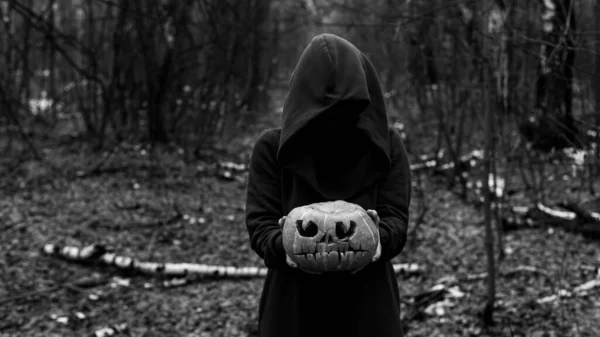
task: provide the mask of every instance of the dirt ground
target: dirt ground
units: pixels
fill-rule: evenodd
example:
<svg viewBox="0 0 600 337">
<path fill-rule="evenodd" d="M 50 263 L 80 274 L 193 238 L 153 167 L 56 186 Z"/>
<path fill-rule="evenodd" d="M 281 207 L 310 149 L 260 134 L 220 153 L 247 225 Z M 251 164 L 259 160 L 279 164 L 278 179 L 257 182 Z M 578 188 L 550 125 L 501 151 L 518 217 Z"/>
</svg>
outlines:
<svg viewBox="0 0 600 337">
<path fill-rule="evenodd" d="M 215 165 L 220 159 L 242 162 L 248 158 L 256 133 L 236 140 L 236 156 L 216 155 L 203 161 L 186 161 L 177 148 L 165 147 L 152 150 L 133 144 L 122 145 L 97 174 L 77 179 L 78 172 L 88 168 L 100 158 L 75 144 L 43 149 L 43 154 L 58 171 L 39 161 L 27 160 L 16 170 L 0 178 L 0 336 L 89 336 L 100 329 L 122 324 L 127 329 L 118 335 L 143 336 L 253 336 L 256 332 L 257 308 L 262 286 L 262 279 L 206 279 L 180 287 L 164 288 L 160 279 L 124 274 L 114 269 L 74 264 L 42 255 L 40 249 L 47 243 L 75 245 L 106 244 L 120 254 L 160 262 L 185 262 L 237 266 L 263 266 L 260 259 L 250 249 L 244 224 L 245 174 L 240 172 L 238 180 L 228 180 L 218 175 Z M 523 266 L 534 268 L 542 273 L 523 271 L 499 276 L 497 283 L 496 325 L 489 329 L 482 328 L 480 316 L 485 300 L 485 279 L 463 280 L 486 271 L 482 211 L 459 200 L 436 179 L 424 176 L 425 199 L 430 210 L 395 263 L 417 263 L 422 270 L 417 276 L 397 276 L 404 302 L 402 310 L 409 337 L 429 336 L 600 336 L 600 288 L 592 289 L 586 294 L 562 298 L 546 303 L 538 303 L 539 299 L 567 290 L 599 277 L 600 243 L 554 228 L 523 229 L 504 235 L 507 256 L 498 267 L 501 273 Z M 451 297 L 413 313 L 409 301 L 411 297 L 453 277 L 459 280 Z M 69 286 L 74 282 L 86 278 L 104 279 L 97 286 L 87 288 Z M 415 197 L 411 207 L 413 228 L 420 201 Z M 168 223 L 176 210 L 187 216 Z"/>
</svg>

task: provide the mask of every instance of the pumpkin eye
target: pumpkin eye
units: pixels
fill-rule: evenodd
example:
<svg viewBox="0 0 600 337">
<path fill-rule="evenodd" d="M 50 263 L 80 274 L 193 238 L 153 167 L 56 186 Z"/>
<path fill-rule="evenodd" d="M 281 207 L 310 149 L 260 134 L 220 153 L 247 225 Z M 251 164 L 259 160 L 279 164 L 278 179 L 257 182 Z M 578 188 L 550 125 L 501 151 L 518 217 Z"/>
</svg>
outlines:
<svg viewBox="0 0 600 337">
<path fill-rule="evenodd" d="M 313 237 L 317 235 L 318 231 L 318 226 L 313 221 L 309 221 L 305 224 L 304 225 L 302 220 L 297 220 L 296 223 L 297 230 L 300 235 L 304 237 Z"/>
<path fill-rule="evenodd" d="M 356 224 L 354 221 L 350 221 L 348 225 L 343 222 L 336 222 L 335 231 L 336 229 L 336 237 L 340 240 L 346 240 L 352 236 L 355 232 Z"/>
</svg>

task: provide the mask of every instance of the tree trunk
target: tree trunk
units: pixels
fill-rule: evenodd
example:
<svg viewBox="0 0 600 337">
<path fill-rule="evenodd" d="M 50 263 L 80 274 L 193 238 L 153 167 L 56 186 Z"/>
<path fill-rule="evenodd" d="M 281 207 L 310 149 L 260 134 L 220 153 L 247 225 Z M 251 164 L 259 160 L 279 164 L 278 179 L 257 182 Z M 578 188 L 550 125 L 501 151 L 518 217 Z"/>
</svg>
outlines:
<svg viewBox="0 0 600 337">
<path fill-rule="evenodd" d="M 165 60 L 159 69 L 158 74 L 150 73 L 147 74 L 148 105 L 147 109 L 148 125 L 148 140 L 153 143 L 164 143 L 168 142 L 168 137 L 165 122 L 165 118 L 163 106 L 166 98 L 166 78 L 168 75 L 171 62 L 171 51 L 169 48 Z"/>
<path fill-rule="evenodd" d="M 495 0 L 496 5 L 492 10 L 489 20 L 490 34 L 493 35 L 498 42 L 493 48 L 493 54 L 492 59 L 495 67 L 496 93 L 496 99 L 504 115 L 510 113 L 510 84 L 511 80 L 510 75 L 510 44 L 511 38 L 507 23 L 510 25 L 509 19 L 512 11 L 512 7 L 507 6 L 503 0 Z"/>
<path fill-rule="evenodd" d="M 500 113 L 497 118 L 496 129 L 495 136 L 492 141 L 494 149 L 498 145 L 502 148 L 506 149 L 510 148 L 511 137 L 503 137 L 504 133 L 504 127 L 511 111 L 511 101 L 515 99 L 512 93 L 512 89 L 514 84 L 514 75 L 511 75 L 511 68 L 512 50 L 511 46 L 512 36 L 512 30 L 508 27 L 514 27 L 512 18 L 514 12 L 513 7 L 514 3 L 501 0 L 495 0 L 495 6 L 492 10 L 488 19 L 489 34 L 497 41 L 492 47 L 492 61 L 494 69 L 496 87 L 495 90 L 495 101 Z M 504 259 L 504 248 L 502 224 L 499 220 L 501 216 L 500 208 L 496 207 L 494 211 L 494 219 L 496 226 L 499 262 Z M 493 152 L 494 155 L 492 169 L 494 178 L 494 183 L 497 182 L 498 174 L 496 157 L 503 158 L 505 167 L 509 167 L 507 156 L 500 156 Z"/>
<path fill-rule="evenodd" d="M 490 183 L 490 177 L 493 171 L 494 149 L 494 117 L 493 110 L 495 106 L 491 101 L 490 88 L 493 82 L 488 72 L 493 71 L 487 65 L 480 61 L 479 68 L 481 75 L 483 91 L 484 119 L 484 147 L 485 147 L 483 160 L 484 164 L 484 175 L 483 179 L 484 193 L 485 238 L 484 243 L 487 261 L 487 290 L 486 301 L 482 315 L 484 326 L 491 326 L 494 322 L 493 317 L 496 292 L 496 268 L 494 246 L 495 244 L 493 226 L 492 199 L 496 192 L 492 193 L 492 187 Z M 480 19 L 482 31 L 485 31 L 484 26 L 489 23 L 484 18 Z M 479 51 L 483 54 L 486 43 L 482 40 Z M 483 9 L 482 4 L 478 8 Z"/>
<path fill-rule="evenodd" d="M 21 78 L 19 94 L 19 98 L 21 102 L 27 102 L 31 97 L 30 76 L 29 65 L 30 67 L 29 59 L 31 43 L 30 44 L 31 27 L 31 23 L 29 20 L 25 20 L 24 25 L 25 25 L 24 32 L 24 42 L 21 56 L 22 60 L 22 64 L 21 71 L 22 75 Z M 31 9 L 33 0 L 29 0 L 27 5 Z"/>
<path fill-rule="evenodd" d="M 595 88 L 596 86 L 595 94 L 596 110 L 596 114 L 597 120 L 596 125 L 600 125 L 600 20 L 598 20 L 600 17 L 600 0 L 596 0 L 595 13 L 594 17 L 597 18 L 595 23 L 596 27 L 595 29 L 596 33 L 596 45 L 595 43 L 596 50 L 595 73 Z"/>
<path fill-rule="evenodd" d="M 129 10 L 128 1 L 125 1 L 118 5 L 117 23 L 113 35 L 113 67 L 111 89 L 113 88 L 117 90 L 112 90 L 113 97 L 118 97 L 119 110 L 120 114 L 120 123 L 118 132 L 117 133 L 119 137 L 121 134 L 126 134 L 130 127 L 130 112 L 126 104 L 126 97 L 127 87 L 125 77 L 125 72 L 131 70 L 131 65 L 126 69 L 123 68 L 121 63 L 125 60 L 125 56 L 121 49 L 121 44 L 126 43 L 126 39 L 125 26 L 127 18 L 127 14 Z M 128 55 L 129 58 L 136 57 L 132 55 Z"/>
<path fill-rule="evenodd" d="M 573 0 L 547 0 L 542 2 L 544 6 L 541 14 L 543 27 L 542 37 L 543 43 L 540 50 L 540 62 L 538 79 L 536 85 L 536 108 L 540 110 L 542 115 L 547 116 L 563 117 L 567 120 L 572 120 L 573 70 L 575 56 L 574 45 L 574 33 L 576 29 Z"/>
<path fill-rule="evenodd" d="M 495 263 L 494 242 L 495 244 L 492 222 L 493 217 L 492 210 L 492 188 L 489 177 L 492 172 L 493 144 L 493 114 L 490 99 L 489 89 L 485 88 L 484 91 L 485 109 L 484 130 L 485 140 L 484 175 L 483 179 L 485 188 L 484 195 L 485 229 L 485 247 L 487 259 L 488 278 L 487 279 L 487 295 L 486 302 L 483 314 L 483 319 L 485 326 L 489 326 L 493 324 L 493 311 L 495 299 Z"/>
<path fill-rule="evenodd" d="M 600 0 L 596 0 L 595 13 L 594 17 L 596 18 L 595 30 L 597 35 L 596 34 L 595 54 L 596 52 L 595 69 L 595 91 L 594 95 L 595 95 L 596 122 L 596 126 L 600 126 L 600 18 Z M 596 168 L 593 176 L 600 174 L 600 152 L 598 149 L 596 152 Z M 598 148 L 600 148 L 600 137 L 596 137 L 595 140 Z"/>
<path fill-rule="evenodd" d="M 250 57 L 252 61 L 250 65 L 251 69 L 247 93 L 247 101 L 249 110 L 259 112 L 266 108 L 265 102 L 267 97 L 266 92 L 266 86 L 264 68 L 262 60 L 263 58 L 263 27 L 269 16 L 270 5 L 270 1 L 260 0 L 254 0 L 248 4 L 253 8 L 250 12 L 252 29 L 253 29 Z"/>
<path fill-rule="evenodd" d="M 155 35 L 158 29 L 153 29 L 152 23 L 147 23 L 147 18 L 140 15 L 136 16 L 136 26 L 140 44 L 143 55 L 146 85 L 147 107 L 147 132 L 148 140 L 152 143 L 164 143 L 168 141 L 163 108 L 162 104 L 165 98 L 167 87 L 167 80 L 169 75 L 172 62 L 171 53 L 172 48 L 170 46 L 166 47 L 166 53 L 163 62 L 159 63 L 159 57 L 160 49 L 155 40 Z M 142 0 L 135 2 L 138 11 L 145 13 L 150 17 L 153 9 L 147 7 Z"/>
<path fill-rule="evenodd" d="M 49 116 L 55 120 L 56 120 L 56 108 L 55 110 L 57 96 L 56 92 L 57 82 L 57 75 L 58 69 L 56 65 L 56 43 L 53 31 L 48 31 L 47 36 L 50 45 L 49 58 L 49 66 L 48 97 L 54 102 L 50 105 L 48 117 Z M 53 0 L 50 3 L 50 9 L 49 20 L 55 29 L 61 29 L 57 26 L 56 17 L 58 14 L 58 4 Z"/>
</svg>

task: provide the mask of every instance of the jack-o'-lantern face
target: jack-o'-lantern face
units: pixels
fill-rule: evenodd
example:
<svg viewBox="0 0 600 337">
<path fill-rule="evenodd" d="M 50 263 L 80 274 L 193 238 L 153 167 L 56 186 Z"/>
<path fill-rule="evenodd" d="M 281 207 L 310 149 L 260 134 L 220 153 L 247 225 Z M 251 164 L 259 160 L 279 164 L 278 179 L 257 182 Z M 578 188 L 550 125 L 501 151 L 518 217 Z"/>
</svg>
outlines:
<svg viewBox="0 0 600 337">
<path fill-rule="evenodd" d="M 342 271 L 352 271 L 364 266 L 369 263 L 375 253 L 378 243 L 377 229 L 373 221 L 363 208 L 355 204 L 342 201 L 336 201 L 312 204 L 295 208 L 288 215 L 283 227 L 283 244 L 286 252 L 294 262 L 304 269 L 321 272 Z"/>
</svg>

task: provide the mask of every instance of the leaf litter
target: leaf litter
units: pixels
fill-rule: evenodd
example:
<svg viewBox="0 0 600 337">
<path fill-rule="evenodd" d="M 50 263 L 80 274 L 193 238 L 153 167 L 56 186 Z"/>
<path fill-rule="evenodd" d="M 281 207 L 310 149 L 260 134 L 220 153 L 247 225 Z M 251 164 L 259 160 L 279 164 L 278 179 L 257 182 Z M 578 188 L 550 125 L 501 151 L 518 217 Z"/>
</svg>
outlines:
<svg viewBox="0 0 600 337">
<path fill-rule="evenodd" d="M 177 261 L 206 264 L 263 267 L 262 261 L 250 249 L 244 223 L 245 163 L 237 163 L 224 158 L 221 165 L 199 162 L 182 164 L 177 151 L 160 152 L 162 176 L 153 178 L 146 154 L 131 158 L 127 153 L 116 153 L 112 162 L 119 162 L 120 169 L 76 179 L 54 176 L 44 170 L 1 183 L 11 191 L 0 202 L 3 242 L 0 248 L 0 291 L 0 301 L 16 294 L 23 296 L 0 307 L 0 333 L 8 335 L 118 335 L 120 331 L 133 335 L 157 336 L 168 335 L 195 336 L 254 336 L 262 280 L 208 280 L 179 287 L 165 288 L 140 275 L 117 275 L 111 270 L 71 264 L 45 257 L 38 249 L 48 243 L 82 246 L 94 243 L 105 244 L 126 255 L 166 262 Z M 561 230 L 526 229 L 505 234 L 508 255 L 500 264 L 495 327 L 484 331 L 478 321 L 485 295 L 485 277 L 471 277 L 485 273 L 482 218 L 479 211 L 430 180 L 425 184 L 430 210 L 415 236 L 418 242 L 394 259 L 394 263 L 412 263 L 425 267 L 425 272 L 415 277 L 398 276 L 402 297 L 423 293 L 447 283 L 443 299 L 414 310 L 409 302 L 403 302 L 402 311 L 408 336 L 537 336 L 552 330 L 564 336 L 600 336 L 598 273 L 600 258 L 598 243 Z M 69 285 L 94 273 L 108 276 L 109 281 L 87 289 Z M 70 153 L 56 148 L 54 156 L 63 158 L 66 171 L 82 171 L 77 158 L 65 159 Z M 525 271 L 502 274 L 526 265 Z M 571 296 L 570 292 L 584 293 L 584 296 Z"/>
</svg>

